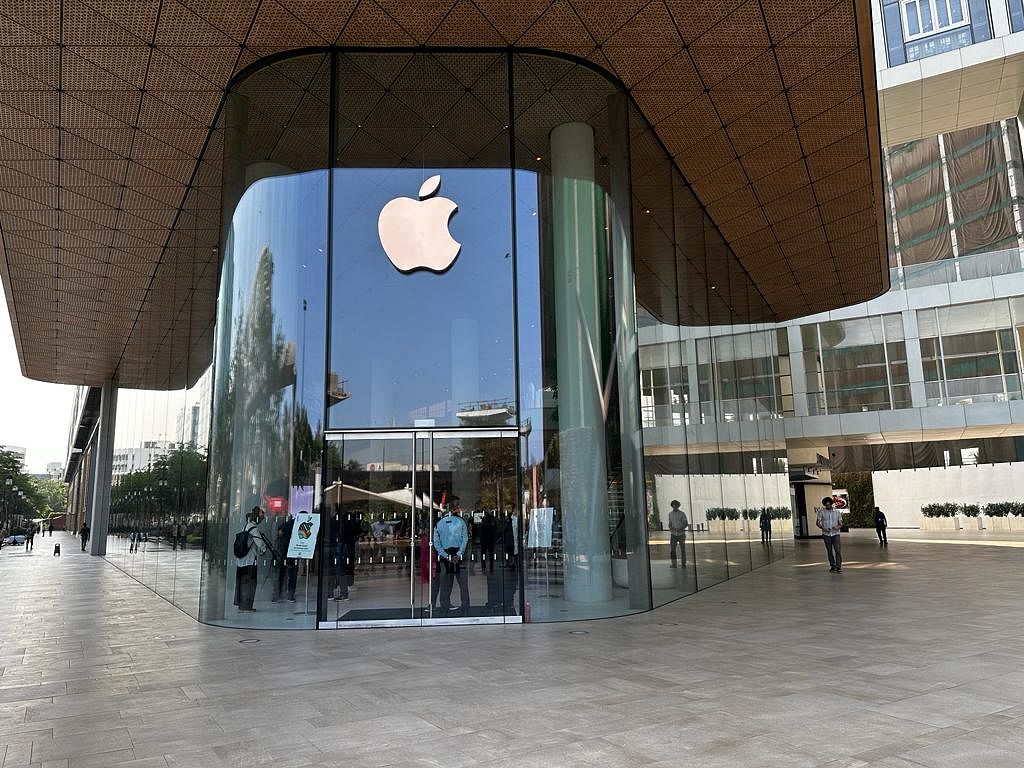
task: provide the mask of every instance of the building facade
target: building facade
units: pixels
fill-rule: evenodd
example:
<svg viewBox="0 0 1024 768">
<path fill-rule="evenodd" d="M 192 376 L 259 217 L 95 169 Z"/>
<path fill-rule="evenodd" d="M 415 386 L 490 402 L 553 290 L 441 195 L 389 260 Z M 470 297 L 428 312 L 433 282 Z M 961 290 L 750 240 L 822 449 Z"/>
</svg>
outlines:
<svg viewBox="0 0 1024 768">
<path fill-rule="evenodd" d="M 870 474 L 876 503 L 885 510 L 892 526 L 919 527 L 923 504 L 948 501 L 981 505 L 1015 499 L 1024 487 L 1021 447 L 1022 292 L 1021 145 L 1018 111 L 1024 81 L 1018 73 L 1022 36 L 1014 4 L 910 1 L 876 4 L 875 31 L 883 132 L 891 290 L 874 300 L 772 326 L 683 328 L 654 324 L 640 330 L 641 394 L 647 451 L 684 443 L 691 450 L 717 449 L 723 430 L 742 447 L 744 422 L 782 420 L 797 535 L 814 533 L 806 518 L 821 497 L 832 492 L 831 472 Z M 737 492 L 758 467 L 732 458 L 744 476 L 724 474 L 721 483 Z"/>
<path fill-rule="evenodd" d="M 793 372 L 763 368 L 781 322 L 874 298 L 888 286 L 885 185 L 869 2 L 852 0 L 809 13 L 788 3 L 554 3 L 525 7 L 446 0 L 423 12 L 386 0 L 351 2 L 344 12 L 312 16 L 305 4 L 286 1 L 245 9 L 229 3 L 107 4 L 84 16 L 15 14 L 9 102 L 39 133 L 10 137 L 9 202 L 0 213 L 8 264 L 5 274 L 25 374 L 83 385 L 69 442 L 72 518 L 94 530 L 91 548 L 202 621 L 233 626 L 297 628 L 568 620 L 640 612 L 772 562 L 793 546 L 785 420 L 760 415 L 793 399 Z M 701 413 L 658 427 L 659 397 L 682 386 Z M 693 375 L 681 348 L 648 349 L 648 339 L 693 339 Z M 114 468 L 114 457 L 148 444 L 162 448 L 145 460 Z M 26 64 L 59 55 L 67 63 L 56 72 Z M 705 328 L 733 330 L 712 347 Z M 640 358 L 662 354 L 665 376 Z M 57 121 L 40 107 L 57 98 Z"/>
</svg>

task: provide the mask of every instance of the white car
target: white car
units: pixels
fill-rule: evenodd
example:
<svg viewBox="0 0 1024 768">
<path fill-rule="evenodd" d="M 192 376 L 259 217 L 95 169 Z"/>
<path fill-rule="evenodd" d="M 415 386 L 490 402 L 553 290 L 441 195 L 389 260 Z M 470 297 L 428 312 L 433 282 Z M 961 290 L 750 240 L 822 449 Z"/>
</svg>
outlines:
<svg viewBox="0 0 1024 768">
<path fill-rule="evenodd" d="M 17 546 L 25 544 L 25 536 L 21 534 L 14 534 L 16 535 L 11 535 L 5 538 L 3 541 L 4 546 Z"/>
</svg>

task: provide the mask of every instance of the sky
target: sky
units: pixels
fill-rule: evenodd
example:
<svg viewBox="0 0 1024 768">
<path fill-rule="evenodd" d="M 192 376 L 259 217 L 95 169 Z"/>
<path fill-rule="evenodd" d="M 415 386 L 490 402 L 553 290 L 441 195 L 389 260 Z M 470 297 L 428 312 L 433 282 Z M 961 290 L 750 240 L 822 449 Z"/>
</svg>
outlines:
<svg viewBox="0 0 1024 768">
<path fill-rule="evenodd" d="M 38 382 L 22 376 L 5 298 L 0 299 L 0 415 L 0 445 L 12 445 L 26 448 L 26 471 L 31 474 L 44 473 L 47 462 L 66 462 L 67 442 L 75 387 Z"/>
</svg>

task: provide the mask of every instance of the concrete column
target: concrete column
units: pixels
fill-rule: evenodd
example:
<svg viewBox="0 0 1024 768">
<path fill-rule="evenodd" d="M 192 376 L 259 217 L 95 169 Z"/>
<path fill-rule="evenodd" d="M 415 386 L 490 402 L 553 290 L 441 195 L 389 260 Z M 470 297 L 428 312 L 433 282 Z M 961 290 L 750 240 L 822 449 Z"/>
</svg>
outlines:
<svg viewBox="0 0 1024 768">
<path fill-rule="evenodd" d="M 800 327 L 794 324 L 786 327 L 789 345 L 791 379 L 794 401 L 794 416 L 800 417 L 809 415 L 807 391 L 807 384 L 803 353 L 803 346 Z"/>
<path fill-rule="evenodd" d="M 927 395 L 924 380 L 923 366 L 920 345 L 920 333 L 917 320 L 917 314 L 915 310 L 903 310 L 902 317 L 904 332 L 904 340 L 906 352 L 912 404 L 916 408 L 924 408 L 927 404 Z"/>
<path fill-rule="evenodd" d="M 226 246 L 234 212 L 247 186 L 248 124 L 248 98 L 236 93 L 226 95 L 223 116 L 224 126 L 222 167 L 221 216 L 221 230 L 220 245 L 222 254 Z"/>
<path fill-rule="evenodd" d="M 608 223 L 610 234 L 612 271 L 615 302 L 616 358 L 618 385 L 622 482 L 629 585 L 628 607 L 636 609 L 649 609 L 652 605 L 647 537 L 647 500 L 644 471 L 642 424 L 640 410 L 638 339 L 632 248 L 628 104 L 625 95 L 617 92 L 608 97 L 609 130 L 610 212 Z"/>
<path fill-rule="evenodd" d="M 567 123 L 553 129 L 550 136 L 552 177 L 553 283 L 555 316 L 561 498 L 565 559 L 564 588 L 566 600 L 585 603 L 604 602 L 612 598 L 603 389 L 605 370 L 601 348 L 604 326 L 601 288 L 605 271 L 603 242 L 599 236 L 597 217 L 603 213 L 603 198 L 595 183 L 593 128 L 584 123 Z"/>
<path fill-rule="evenodd" d="M 109 520 L 109 512 L 112 476 L 112 464 L 116 415 L 117 388 L 112 381 L 106 381 L 102 387 L 98 431 L 92 451 L 94 480 L 90 521 L 90 554 L 101 556 L 105 555 Z"/>
</svg>

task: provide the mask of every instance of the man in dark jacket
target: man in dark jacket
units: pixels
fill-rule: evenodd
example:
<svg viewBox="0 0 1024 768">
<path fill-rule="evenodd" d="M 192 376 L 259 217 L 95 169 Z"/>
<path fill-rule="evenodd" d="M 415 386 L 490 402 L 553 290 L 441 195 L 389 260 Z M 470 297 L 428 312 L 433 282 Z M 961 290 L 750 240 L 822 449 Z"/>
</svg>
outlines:
<svg viewBox="0 0 1024 768">
<path fill-rule="evenodd" d="M 874 509 L 874 520 L 876 531 L 880 545 L 887 546 L 887 535 L 886 531 L 887 527 L 887 518 L 877 505 Z"/>
</svg>

